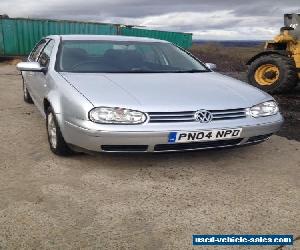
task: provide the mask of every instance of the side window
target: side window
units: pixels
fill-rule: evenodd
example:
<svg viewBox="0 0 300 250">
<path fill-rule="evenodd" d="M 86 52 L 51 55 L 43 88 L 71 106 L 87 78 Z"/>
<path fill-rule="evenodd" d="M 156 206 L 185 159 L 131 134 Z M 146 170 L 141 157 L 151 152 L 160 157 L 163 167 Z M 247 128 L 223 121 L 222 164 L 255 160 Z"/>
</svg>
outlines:
<svg viewBox="0 0 300 250">
<path fill-rule="evenodd" d="M 54 46 L 54 40 L 50 40 L 46 46 L 44 48 L 38 60 L 41 66 L 44 67 L 48 67 L 50 61 L 50 57 Z"/>
<path fill-rule="evenodd" d="M 40 41 L 35 47 L 31 53 L 29 57 L 29 60 L 32 61 L 37 61 L 40 51 L 42 50 L 45 45 L 47 41 L 43 39 L 43 40 Z"/>
</svg>

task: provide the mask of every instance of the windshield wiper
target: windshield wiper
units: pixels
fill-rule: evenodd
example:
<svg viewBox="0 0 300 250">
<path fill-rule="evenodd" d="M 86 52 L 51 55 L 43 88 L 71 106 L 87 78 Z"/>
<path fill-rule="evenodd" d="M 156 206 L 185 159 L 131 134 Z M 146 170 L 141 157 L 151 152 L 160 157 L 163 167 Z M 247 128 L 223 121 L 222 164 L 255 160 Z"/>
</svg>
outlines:
<svg viewBox="0 0 300 250">
<path fill-rule="evenodd" d="M 121 72 L 119 73 L 193 73 L 206 72 L 210 72 L 210 71 L 205 69 L 203 70 L 196 69 L 186 70 L 143 70 L 135 69 L 133 70 Z"/>
<path fill-rule="evenodd" d="M 210 71 L 205 69 L 203 70 L 196 69 L 192 69 L 190 70 L 178 70 L 173 72 L 176 73 L 193 73 L 206 72 L 210 72 Z"/>
<path fill-rule="evenodd" d="M 137 69 L 135 70 L 121 71 L 117 71 L 111 70 L 113 71 L 60 71 L 62 72 L 79 73 L 116 73 L 192 73 L 207 72 L 211 72 L 208 70 L 199 70 L 195 69 L 189 70 L 141 70 Z"/>
</svg>

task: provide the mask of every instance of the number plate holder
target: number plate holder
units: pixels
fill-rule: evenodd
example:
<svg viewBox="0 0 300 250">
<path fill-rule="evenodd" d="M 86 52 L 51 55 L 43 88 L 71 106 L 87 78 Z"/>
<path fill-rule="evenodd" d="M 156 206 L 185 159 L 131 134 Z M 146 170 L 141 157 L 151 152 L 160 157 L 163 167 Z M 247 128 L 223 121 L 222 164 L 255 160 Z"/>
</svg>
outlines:
<svg viewBox="0 0 300 250">
<path fill-rule="evenodd" d="M 242 128 L 236 128 L 232 129 L 218 129 L 208 130 L 184 132 L 170 132 L 168 138 L 168 143 L 187 143 L 191 142 L 208 141 L 213 141 L 230 139 L 235 138 L 240 138 L 242 132 Z"/>
</svg>

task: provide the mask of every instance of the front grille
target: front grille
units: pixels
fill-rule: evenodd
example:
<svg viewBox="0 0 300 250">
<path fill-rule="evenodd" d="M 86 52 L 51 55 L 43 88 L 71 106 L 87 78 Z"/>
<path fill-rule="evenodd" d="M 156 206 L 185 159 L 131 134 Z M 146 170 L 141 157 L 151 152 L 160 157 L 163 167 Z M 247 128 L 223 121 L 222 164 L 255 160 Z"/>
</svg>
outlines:
<svg viewBox="0 0 300 250">
<path fill-rule="evenodd" d="M 266 134 L 264 135 L 254 136 L 249 138 L 247 141 L 248 142 L 252 142 L 265 140 L 269 138 L 269 137 L 273 135 L 271 134 Z"/>
<path fill-rule="evenodd" d="M 218 110 L 210 111 L 213 115 L 213 119 L 214 121 L 219 120 L 225 120 L 238 119 L 245 118 L 246 116 L 246 110 L 244 109 L 230 109 L 228 110 Z"/>
<path fill-rule="evenodd" d="M 185 111 L 181 112 L 149 112 L 148 114 L 150 118 L 149 122 L 152 123 L 164 123 L 185 122 L 194 122 L 196 121 L 194 116 L 196 111 Z M 211 114 L 212 113 L 213 117 L 212 121 L 226 120 L 237 119 L 245 118 L 246 117 L 246 113 L 245 109 L 230 109 L 226 110 L 210 110 Z"/>
<path fill-rule="evenodd" d="M 212 148 L 225 147 L 238 145 L 238 144 L 244 139 L 241 138 L 237 139 L 233 139 L 214 141 L 201 142 L 185 143 L 165 144 L 159 144 L 155 145 L 154 150 L 155 151 L 171 151 L 190 150 L 201 149 Z"/>
<path fill-rule="evenodd" d="M 147 151 L 148 147 L 148 145 L 102 145 L 101 148 L 103 151 L 110 152 L 142 152 Z"/>
<path fill-rule="evenodd" d="M 174 122 L 191 122 L 195 121 L 194 114 L 196 113 L 193 111 L 186 111 L 182 112 L 152 112 L 148 113 L 150 120 L 149 122 L 153 123 Z"/>
</svg>

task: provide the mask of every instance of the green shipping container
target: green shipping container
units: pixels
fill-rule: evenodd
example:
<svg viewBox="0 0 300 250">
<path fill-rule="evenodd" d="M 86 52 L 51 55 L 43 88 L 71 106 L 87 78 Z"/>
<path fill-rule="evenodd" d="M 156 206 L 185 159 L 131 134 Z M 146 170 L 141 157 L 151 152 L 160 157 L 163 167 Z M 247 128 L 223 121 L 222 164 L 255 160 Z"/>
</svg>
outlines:
<svg viewBox="0 0 300 250">
<path fill-rule="evenodd" d="M 0 56 L 23 56 L 28 55 L 36 43 L 43 37 L 48 35 L 63 34 L 85 34 L 108 35 L 120 35 L 155 38 L 169 41 L 181 47 L 186 48 L 190 47 L 192 44 L 192 34 L 188 33 L 171 32 L 133 28 L 127 26 L 114 24 L 107 24 L 91 22 L 84 22 L 61 20 L 34 19 L 16 18 L 0 18 Z"/>
<path fill-rule="evenodd" d="M 92 34 L 109 35 L 113 35 L 117 34 L 118 26 L 111 24 L 106 24 L 86 22 L 67 21 L 30 19 L 16 18 L 0 18 L 0 56 L 20 56 L 27 55 L 32 49 L 37 42 L 43 37 L 48 35 L 61 34 Z"/>
<path fill-rule="evenodd" d="M 189 33 L 171 32 L 155 30 L 137 28 L 127 27 L 121 27 L 120 32 L 121 35 L 127 36 L 146 37 L 159 39 L 168 41 L 181 47 L 186 49 L 192 46 L 192 35 L 193 34 Z"/>
</svg>

